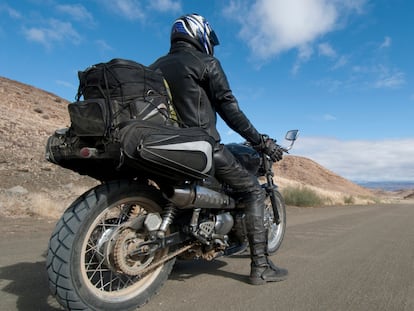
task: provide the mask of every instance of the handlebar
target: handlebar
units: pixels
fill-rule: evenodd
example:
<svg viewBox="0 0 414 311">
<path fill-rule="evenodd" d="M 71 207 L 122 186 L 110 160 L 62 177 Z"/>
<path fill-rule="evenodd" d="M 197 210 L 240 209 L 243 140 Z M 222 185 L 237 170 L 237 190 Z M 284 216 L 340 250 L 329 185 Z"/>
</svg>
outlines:
<svg viewBox="0 0 414 311">
<path fill-rule="evenodd" d="M 286 140 L 291 141 L 290 145 L 288 146 L 282 146 L 278 145 L 278 146 L 283 152 L 284 153 L 289 153 L 289 150 L 291 150 L 299 134 L 299 130 L 291 130 L 286 133 L 285 138 Z M 270 138 L 266 135 L 264 135 L 265 139 L 266 139 Z M 276 143 L 276 140 L 272 139 L 275 143 Z M 264 161 L 264 158 L 263 159 Z"/>
<path fill-rule="evenodd" d="M 262 167 L 264 170 L 264 175 L 266 178 L 266 185 L 265 189 L 270 193 L 270 197 L 272 201 L 274 201 L 275 200 L 273 192 L 273 188 L 275 187 L 273 180 L 274 173 L 273 172 L 272 168 L 273 162 L 270 157 L 263 153 L 260 153 L 262 158 Z M 299 134 L 299 130 L 291 130 L 286 133 L 285 138 L 287 140 L 291 142 L 289 146 L 284 147 L 280 146 L 280 147 L 284 153 L 289 153 L 289 149 L 290 151 Z M 272 204 L 275 204 L 275 202 L 272 202 Z"/>
</svg>

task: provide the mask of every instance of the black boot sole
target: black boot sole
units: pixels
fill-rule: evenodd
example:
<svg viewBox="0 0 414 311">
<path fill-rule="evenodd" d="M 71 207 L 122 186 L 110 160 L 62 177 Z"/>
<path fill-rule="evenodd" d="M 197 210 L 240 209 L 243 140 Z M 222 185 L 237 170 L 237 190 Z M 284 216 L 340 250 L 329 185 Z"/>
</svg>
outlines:
<svg viewBox="0 0 414 311">
<path fill-rule="evenodd" d="M 249 277 L 249 283 L 253 285 L 263 285 L 267 283 L 274 282 L 278 282 L 283 281 L 287 279 L 287 275 L 285 275 L 281 276 L 264 279 L 260 277 L 261 278 L 255 278 Z"/>
</svg>

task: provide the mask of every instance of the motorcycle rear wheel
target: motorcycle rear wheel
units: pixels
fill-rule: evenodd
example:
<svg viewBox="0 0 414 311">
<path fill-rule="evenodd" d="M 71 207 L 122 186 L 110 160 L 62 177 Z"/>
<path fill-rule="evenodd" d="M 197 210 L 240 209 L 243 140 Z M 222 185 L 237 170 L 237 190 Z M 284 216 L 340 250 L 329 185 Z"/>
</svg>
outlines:
<svg viewBox="0 0 414 311">
<path fill-rule="evenodd" d="M 160 258 L 168 254 L 168 249 L 163 249 L 150 256 L 144 256 L 131 260 L 122 249 L 128 248 L 129 243 L 137 243 L 135 238 L 115 231 L 130 217 L 131 208 L 137 213 L 153 213 L 162 211 L 163 198 L 154 187 L 126 181 L 117 181 L 100 185 L 87 192 L 76 200 L 65 212 L 57 224 L 50 240 L 47 258 L 47 268 L 50 289 L 52 293 L 63 307 L 69 310 L 131 310 L 146 303 L 160 288 L 167 279 L 174 265 L 175 258 L 164 263 L 150 271 L 140 276 L 139 269 L 145 269 Z M 142 241 L 146 239 L 144 226 L 140 230 L 142 237 Z M 137 272 L 137 276 L 124 272 L 130 269 Z M 116 239 L 120 240 L 123 244 L 119 247 L 112 247 L 117 244 Z M 123 263 L 114 265 L 114 256 Z M 119 253 L 114 255 L 116 249 L 120 249 Z"/>
<path fill-rule="evenodd" d="M 267 250 L 269 255 L 275 254 L 280 247 L 283 241 L 286 229 L 286 209 L 283 197 L 279 192 L 277 189 L 273 190 L 276 206 L 273 206 L 271 202 L 270 195 L 268 194 L 265 201 L 264 222 L 266 230 L 267 228 L 268 233 Z M 279 214 L 279 223 L 275 216 L 275 215 Z"/>
</svg>

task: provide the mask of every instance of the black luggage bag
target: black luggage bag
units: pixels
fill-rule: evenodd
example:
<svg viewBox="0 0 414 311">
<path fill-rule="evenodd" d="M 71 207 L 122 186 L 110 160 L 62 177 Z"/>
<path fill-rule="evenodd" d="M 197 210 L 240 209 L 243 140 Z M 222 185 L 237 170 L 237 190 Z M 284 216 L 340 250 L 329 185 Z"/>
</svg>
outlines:
<svg viewBox="0 0 414 311">
<path fill-rule="evenodd" d="M 141 177 L 156 178 L 160 176 L 171 181 L 197 180 L 206 178 L 213 172 L 213 159 L 214 139 L 201 128 L 182 128 L 156 124 L 146 121 L 133 121 L 118 132 L 115 139 L 110 141 L 93 139 L 85 137 L 79 137 L 71 133 L 71 129 L 57 130 L 55 134 L 49 137 L 46 148 L 46 160 L 83 175 L 87 175 L 102 181 L 117 179 Z"/>
<path fill-rule="evenodd" d="M 174 180 L 179 180 L 184 178 L 199 179 L 207 178 L 212 172 L 213 168 L 213 161 L 214 139 L 208 135 L 206 131 L 198 127 L 190 128 L 181 128 L 154 124 L 150 122 L 141 121 L 137 121 L 120 130 L 120 141 L 125 165 L 150 172 Z"/>
</svg>

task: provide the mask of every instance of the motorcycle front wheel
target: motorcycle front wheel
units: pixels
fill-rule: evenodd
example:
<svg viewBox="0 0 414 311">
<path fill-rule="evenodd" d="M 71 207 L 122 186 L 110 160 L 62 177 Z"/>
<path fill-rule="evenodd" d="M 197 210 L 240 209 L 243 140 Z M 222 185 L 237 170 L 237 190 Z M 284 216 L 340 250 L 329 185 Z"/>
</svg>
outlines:
<svg viewBox="0 0 414 311">
<path fill-rule="evenodd" d="M 151 269 L 151 264 L 168 254 L 168 247 L 145 255 L 129 256 L 130 250 L 141 243 L 149 239 L 144 225 L 137 229 L 132 230 L 123 225 L 133 218 L 150 213 L 161 213 L 163 200 L 158 190 L 151 186 L 125 181 L 117 181 L 100 185 L 87 192 L 76 200 L 65 212 L 57 224 L 49 242 L 49 247 L 47 257 L 47 270 L 51 292 L 63 307 L 69 310 L 131 310 L 146 303 L 159 289 L 167 279 L 172 269 L 175 259 L 167 261 Z"/>
<path fill-rule="evenodd" d="M 265 202 L 264 221 L 265 228 L 267 229 L 268 235 L 267 248 L 269 255 L 275 254 L 280 247 L 283 241 L 286 229 L 286 209 L 284 201 L 282 196 L 277 189 L 273 190 L 274 200 L 275 204 L 273 205 L 271 200 L 270 193 L 267 194 Z M 279 220 L 274 216 L 279 214 Z"/>
</svg>

